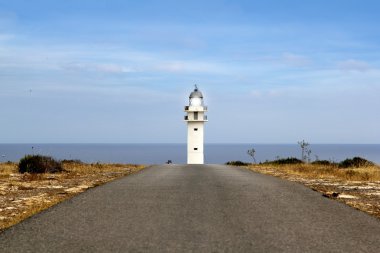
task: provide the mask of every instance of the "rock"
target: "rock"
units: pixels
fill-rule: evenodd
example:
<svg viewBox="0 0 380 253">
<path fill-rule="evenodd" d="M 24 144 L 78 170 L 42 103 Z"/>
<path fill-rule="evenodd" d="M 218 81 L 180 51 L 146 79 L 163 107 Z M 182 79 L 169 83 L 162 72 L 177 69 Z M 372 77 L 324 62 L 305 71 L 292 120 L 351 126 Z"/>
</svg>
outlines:
<svg viewBox="0 0 380 253">
<path fill-rule="evenodd" d="M 366 195 L 373 196 L 380 196 L 380 192 L 373 192 L 369 193 L 366 193 Z"/>
<path fill-rule="evenodd" d="M 87 189 L 91 187 L 91 185 L 81 185 L 79 186 L 78 187 L 78 188 L 85 189 Z"/>
<path fill-rule="evenodd" d="M 48 186 L 43 186 L 37 187 L 40 189 L 60 189 L 65 188 L 61 185 L 50 185 Z"/>
<path fill-rule="evenodd" d="M 327 192 L 323 194 L 324 197 L 333 198 L 337 198 L 338 197 L 340 193 L 336 192 Z"/>
<path fill-rule="evenodd" d="M 336 197 L 338 198 L 351 199 L 358 199 L 358 197 L 352 195 L 344 194 L 338 194 L 340 195 Z"/>
<path fill-rule="evenodd" d="M 74 187 L 70 188 L 64 190 L 68 193 L 78 193 L 83 191 L 83 189 L 79 187 Z"/>
<path fill-rule="evenodd" d="M 28 200 L 24 202 L 24 205 L 29 206 L 36 204 L 35 203 L 35 201 L 33 200 Z"/>
</svg>

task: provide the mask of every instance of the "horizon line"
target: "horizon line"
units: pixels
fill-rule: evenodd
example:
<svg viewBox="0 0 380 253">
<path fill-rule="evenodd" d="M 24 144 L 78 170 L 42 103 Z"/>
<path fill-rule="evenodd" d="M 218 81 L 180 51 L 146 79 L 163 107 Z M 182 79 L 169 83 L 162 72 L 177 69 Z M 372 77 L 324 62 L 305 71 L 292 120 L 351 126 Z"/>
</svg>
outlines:
<svg viewBox="0 0 380 253">
<path fill-rule="evenodd" d="M 165 144 L 172 145 L 170 144 L 177 145 L 187 145 L 187 142 L 9 142 L 7 143 L 0 143 L 0 145 L 22 144 L 25 145 L 54 144 L 86 144 L 103 145 L 108 144 L 113 145 L 118 144 L 122 145 L 125 144 L 142 145 L 146 144 L 155 145 L 161 145 Z M 258 143 L 244 142 L 209 142 L 203 144 L 208 145 L 298 145 L 298 143 L 282 142 L 277 143 L 273 142 L 264 143 L 262 142 Z M 313 143 L 311 142 L 307 142 L 311 145 L 380 145 L 380 143 L 329 143 L 317 142 Z"/>
</svg>

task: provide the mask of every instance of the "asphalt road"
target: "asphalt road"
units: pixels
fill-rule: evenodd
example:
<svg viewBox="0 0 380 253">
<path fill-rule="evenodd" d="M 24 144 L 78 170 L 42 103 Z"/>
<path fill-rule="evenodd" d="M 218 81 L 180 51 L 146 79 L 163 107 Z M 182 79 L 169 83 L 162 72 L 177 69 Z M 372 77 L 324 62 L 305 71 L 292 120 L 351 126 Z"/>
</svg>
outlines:
<svg viewBox="0 0 380 253">
<path fill-rule="evenodd" d="M 244 169 L 217 165 L 165 165 L 150 167 L 138 173 L 90 190 L 37 215 L 7 230 L 0 235 L 0 252 L 7 252 L 293 252 L 380 252 L 380 221 L 368 215 L 337 202 L 323 197 L 319 194 L 298 184 L 259 174 Z"/>
</svg>

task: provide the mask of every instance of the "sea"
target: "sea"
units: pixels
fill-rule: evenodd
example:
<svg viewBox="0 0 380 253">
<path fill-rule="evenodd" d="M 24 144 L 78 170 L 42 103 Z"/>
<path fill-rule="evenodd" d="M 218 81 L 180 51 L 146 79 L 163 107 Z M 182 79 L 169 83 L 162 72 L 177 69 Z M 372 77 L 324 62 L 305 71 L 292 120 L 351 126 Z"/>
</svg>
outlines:
<svg viewBox="0 0 380 253">
<path fill-rule="evenodd" d="M 144 164 L 162 164 L 170 160 L 176 164 L 186 164 L 186 144 L 0 144 L 0 162 L 12 161 L 17 162 L 21 158 L 28 154 L 37 154 L 50 156 L 60 160 L 66 159 L 71 160 L 77 159 L 89 163 L 121 163 Z M 255 157 L 257 162 L 263 162 L 267 160 L 272 160 L 280 158 L 294 157 L 301 158 L 301 148 L 296 144 L 205 144 L 204 151 L 205 159 L 205 163 L 212 164 L 222 164 L 228 161 L 235 161 L 252 162 L 252 158 L 247 154 L 247 150 L 254 148 L 256 152 Z M 310 160 L 328 160 L 338 162 L 348 158 L 359 156 L 376 163 L 380 165 L 380 144 L 310 144 L 311 153 Z"/>
</svg>

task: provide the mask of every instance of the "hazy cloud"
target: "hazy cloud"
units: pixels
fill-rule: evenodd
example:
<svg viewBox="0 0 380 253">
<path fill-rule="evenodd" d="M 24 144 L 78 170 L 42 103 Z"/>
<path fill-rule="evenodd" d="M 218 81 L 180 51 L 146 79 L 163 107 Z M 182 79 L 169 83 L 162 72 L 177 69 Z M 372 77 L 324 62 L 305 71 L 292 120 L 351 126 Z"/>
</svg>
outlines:
<svg viewBox="0 0 380 253">
<path fill-rule="evenodd" d="M 306 56 L 289 53 L 284 53 L 282 56 L 282 60 L 285 64 L 297 67 L 304 67 L 310 64 L 311 64 L 311 60 L 307 57 Z"/>
<path fill-rule="evenodd" d="M 156 64 L 154 68 L 157 70 L 161 71 L 174 72 L 189 72 L 208 73 L 212 73 L 219 72 L 223 71 L 220 66 L 216 66 L 215 64 L 206 62 L 181 61 L 170 61 L 168 62 L 161 62 Z"/>
<path fill-rule="evenodd" d="M 102 64 L 96 63 L 79 63 L 75 62 L 73 63 L 69 63 L 62 66 L 63 69 L 71 71 L 84 71 L 108 73 L 127 73 L 136 72 L 136 70 L 132 68 L 117 64 L 109 63 L 100 63 Z"/>
<path fill-rule="evenodd" d="M 338 68 L 344 71 L 355 71 L 364 72 L 370 70 L 371 68 L 370 64 L 364 61 L 358 60 L 351 59 L 339 62 L 338 63 Z"/>
<path fill-rule="evenodd" d="M 0 42 L 4 41 L 8 41 L 14 38 L 15 36 L 12 34 L 0 34 Z"/>
<path fill-rule="evenodd" d="M 250 93 L 251 96 L 255 98 L 271 98 L 278 97 L 282 95 L 283 95 L 284 91 L 283 89 L 269 89 L 267 90 L 252 90 Z"/>
</svg>

